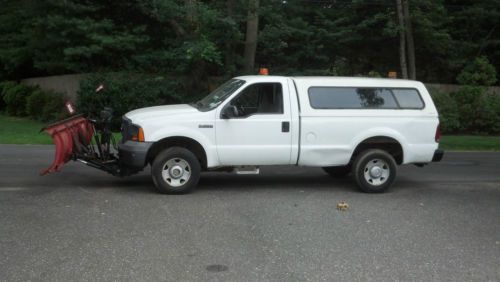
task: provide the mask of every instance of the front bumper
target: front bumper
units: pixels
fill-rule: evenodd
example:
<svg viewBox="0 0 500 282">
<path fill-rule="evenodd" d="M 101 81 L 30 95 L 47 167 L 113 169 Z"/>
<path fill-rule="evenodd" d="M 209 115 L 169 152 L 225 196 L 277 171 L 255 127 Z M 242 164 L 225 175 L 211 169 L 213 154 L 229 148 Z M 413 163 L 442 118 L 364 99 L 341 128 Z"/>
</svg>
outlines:
<svg viewBox="0 0 500 282">
<path fill-rule="evenodd" d="M 433 162 L 437 162 L 441 161 L 444 155 L 444 150 L 440 149 L 436 149 L 433 156 L 432 161 Z"/>
<path fill-rule="evenodd" d="M 153 144 L 153 142 L 143 142 L 127 141 L 118 145 L 119 161 L 121 166 L 138 169 L 142 169 L 147 165 L 146 160 L 148 152 L 150 148 Z"/>
</svg>

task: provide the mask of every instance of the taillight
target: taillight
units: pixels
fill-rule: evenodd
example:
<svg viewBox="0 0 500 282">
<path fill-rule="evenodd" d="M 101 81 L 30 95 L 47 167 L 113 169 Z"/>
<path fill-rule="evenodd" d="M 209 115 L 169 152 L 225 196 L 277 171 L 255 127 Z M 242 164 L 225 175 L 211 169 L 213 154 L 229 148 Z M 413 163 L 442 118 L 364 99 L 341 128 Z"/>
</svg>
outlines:
<svg viewBox="0 0 500 282">
<path fill-rule="evenodd" d="M 435 142 L 438 143 L 439 143 L 441 138 L 441 133 L 440 126 L 439 123 L 436 129 L 435 138 Z"/>
</svg>

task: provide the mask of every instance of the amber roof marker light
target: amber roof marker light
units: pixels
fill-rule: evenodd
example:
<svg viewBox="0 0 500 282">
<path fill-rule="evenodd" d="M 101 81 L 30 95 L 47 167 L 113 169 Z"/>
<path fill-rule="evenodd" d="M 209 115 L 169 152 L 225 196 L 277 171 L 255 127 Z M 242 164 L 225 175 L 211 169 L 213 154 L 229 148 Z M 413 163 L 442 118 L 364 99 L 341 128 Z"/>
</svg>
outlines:
<svg viewBox="0 0 500 282">
<path fill-rule="evenodd" d="M 269 72 L 268 68 L 260 68 L 259 71 L 259 75 L 268 75 L 269 73 Z"/>
</svg>

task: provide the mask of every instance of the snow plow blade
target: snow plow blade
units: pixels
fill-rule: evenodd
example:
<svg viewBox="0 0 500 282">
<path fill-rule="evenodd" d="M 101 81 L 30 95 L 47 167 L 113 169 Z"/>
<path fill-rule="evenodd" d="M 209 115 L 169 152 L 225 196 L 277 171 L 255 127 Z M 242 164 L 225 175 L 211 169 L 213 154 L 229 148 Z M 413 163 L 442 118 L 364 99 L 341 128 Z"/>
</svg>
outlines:
<svg viewBox="0 0 500 282">
<path fill-rule="evenodd" d="M 94 133 L 94 128 L 92 123 L 81 115 L 77 115 L 61 121 L 51 124 L 41 129 L 50 135 L 56 147 L 54 161 L 50 167 L 40 173 L 42 175 L 59 171 L 63 165 L 73 158 L 77 154 L 81 154 L 90 143 Z"/>
</svg>

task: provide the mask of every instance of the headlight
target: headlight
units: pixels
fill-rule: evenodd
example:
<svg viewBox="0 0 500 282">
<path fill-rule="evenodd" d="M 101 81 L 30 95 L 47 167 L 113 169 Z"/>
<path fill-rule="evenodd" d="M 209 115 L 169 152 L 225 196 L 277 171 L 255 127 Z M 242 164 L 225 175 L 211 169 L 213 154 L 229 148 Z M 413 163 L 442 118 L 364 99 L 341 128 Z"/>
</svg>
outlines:
<svg viewBox="0 0 500 282">
<path fill-rule="evenodd" d="M 143 129 L 139 126 L 132 124 L 131 128 L 132 128 L 131 140 L 134 141 L 140 142 L 144 142 L 144 134 Z"/>
<path fill-rule="evenodd" d="M 143 129 L 139 126 L 134 124 L 128 119 L 124 117 L 122 123 L 121 129 L 122 137 L 122 142 L 124 142 L 130 140 L 138 142 L 143 142 L 145 141 Z"/>
</svg>

